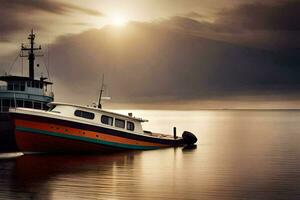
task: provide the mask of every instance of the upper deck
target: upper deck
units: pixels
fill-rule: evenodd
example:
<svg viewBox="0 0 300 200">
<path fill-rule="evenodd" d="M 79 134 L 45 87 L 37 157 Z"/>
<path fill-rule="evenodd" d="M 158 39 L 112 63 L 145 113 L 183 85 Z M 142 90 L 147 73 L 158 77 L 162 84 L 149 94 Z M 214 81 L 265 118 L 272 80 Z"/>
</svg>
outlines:
<svg viewBox="0 0 300 200">
<path fill-rule="evenodd" d="M 52 102 L 54 98 L 54 95 L 52 91 L 52 83 L 44 80 L 43 79 L 39 80 L 33 80 L 27 77 L 11 76 L 1 76 L 0 79 L 3 82 L 0 86 L 0 112 L 7 112 L 9 107 L 23 107 L 41 109 L 48 109 L 47 103 Z"/>
<path fill-rule="evenodd" d="M 15 94 L 23 94 L 39 96 L 47 97 L 52 98 L 54 97 L 51 86 L 54 83 L 43 80 L 45 79 L 37 80 L 33 80 L 27 77 L 15 76 L 0 76 L 0 80 L 4 84 L 0 84 L 0 97 L 4 95 L 5 93 L 5 96 Z"/>
<path fill-rule="evenodd" d="M 8 75 L 0 76 L 0 112 L 8 112 L 9 107 L 21 107 L 38 109 L 47 110 L 49 107 L 46 105 L 54 100 L 54 95 L 52 91 L 52 82 L 46 81 L 48 79 L 43 76 L 36 80 L 34 71 L 35 65 L 35 58 L 37 57 L 44 56 L 41 54 L 37 54 L 34 52 L 42 50 L 41 46 L 36 47 L 34 40 L 35 40 L 35 35 L 32 30 L 28 37 L 29 41 L 29 47 L 22 44 L 20 57 L 24 57 L 28 58 L 29 77 L 21 76 L 16 76 Z M 36 65 L 39 66 L 39 64 Z"/>
</svg>

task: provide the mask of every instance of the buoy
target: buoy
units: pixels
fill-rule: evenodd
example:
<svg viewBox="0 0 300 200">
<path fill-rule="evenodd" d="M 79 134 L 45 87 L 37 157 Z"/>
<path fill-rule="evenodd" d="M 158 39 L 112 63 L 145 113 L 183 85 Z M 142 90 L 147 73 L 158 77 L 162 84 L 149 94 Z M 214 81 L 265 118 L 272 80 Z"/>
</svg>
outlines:
<svg viewBox="0 0 300 200">
<path fill-rule="evenodd" d="M 197 138 L 193 133 L 186 131 L 184 131 L 182 135 L 182 137 L 184 141 L 187 145 L 191 145 L 197 142 Z"/>
</svg>

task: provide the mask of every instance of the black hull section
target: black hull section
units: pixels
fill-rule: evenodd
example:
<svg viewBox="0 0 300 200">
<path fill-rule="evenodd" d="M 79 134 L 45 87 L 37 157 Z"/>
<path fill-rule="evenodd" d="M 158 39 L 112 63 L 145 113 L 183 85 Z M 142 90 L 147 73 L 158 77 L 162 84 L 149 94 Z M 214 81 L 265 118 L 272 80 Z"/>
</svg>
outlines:
<svg viewBox="0 0 300 200">
<path fill-rule="evenodd" d="M 14 132 L 14 128 L 11 121 L 11 115 L 8 113 L 0 113 L 0 152 L 11 152 L 18 151 L 18 149 L 16 143 Z"/>
</svg>

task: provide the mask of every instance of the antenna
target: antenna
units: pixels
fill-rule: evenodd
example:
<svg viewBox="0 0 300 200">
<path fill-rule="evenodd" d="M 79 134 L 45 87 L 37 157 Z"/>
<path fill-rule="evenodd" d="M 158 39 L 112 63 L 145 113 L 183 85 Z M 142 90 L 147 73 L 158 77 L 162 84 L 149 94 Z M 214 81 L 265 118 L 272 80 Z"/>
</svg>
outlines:
<svg viewBox="0 0 300 200">
<path fill-rule="evenodd" d="M 50 53 L 49 42 L 47 45 L 47 64 L 46 68 L 49 80 L 51 80 L 50 77 Z"/>
<path fill-rule="evenodd" d="M 101 109 L 102 107 L 101 102 L 102 96 L 104 89 L 104 74 L 102 74 L 102 81 L 100 93 L 98 103 L 98 108 Z"/>
<path fill-rule="evenodd" d="M 28 57 L 29 65 L 29 76 L 33 81 L 34 79 L 34 63 L 35 57 L 44 56 L 42 55 L 36 55 L 34 52 L 34 51 L 41 50 L 41 46 L 37 47 L 35 47 L 35 42 L 34 44 L 35 37 L 35 35 L 32 28 L 30 35 L 29 33 L 28 40 L 30 41 L 29 46 L 29 47 L 22 44 L 21 49 L 22 52 L 21 57 Z M 27 55 L 23 55 L 23 51 L 28 51 L 28 53 Z"/>
</svg>

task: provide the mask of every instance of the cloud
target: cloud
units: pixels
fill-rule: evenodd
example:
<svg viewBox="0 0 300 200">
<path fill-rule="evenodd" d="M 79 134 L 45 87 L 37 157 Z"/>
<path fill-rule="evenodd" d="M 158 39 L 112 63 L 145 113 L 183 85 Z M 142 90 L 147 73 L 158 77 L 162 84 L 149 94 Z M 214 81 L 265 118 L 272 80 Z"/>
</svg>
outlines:
<svg viewBox="0 0 300 200">
<path fill-rule="evenodd" d="M 198 100 L 224 99 L 234 97 L 269 95 L 279 95 L 281 99 L 296 98 L 300 87 L 300 83 L 299 34 L 296 23 L 285 24 L 283 18 L 279 17 L 278 8 L 285 9 L 292 1 L 287 1 L 282 3 L 266 4 L 257 3 L 253 4 L 246 4 L 227 10 L 218 13 L 214 22 L 183 16 L 176 16 L 169 19 L 151 23 L 133 22 L 122 28 L 107 26 L 100 29 L 93 29 L 82 33 L 60 37 L 50 48 L 51 73 L 55 83 L 56 100 L 68 101 L 75 103 L 86 104 L 97 98 L 102 73 L 105 73 L 108 90 L 113 102 L 120 103 L 128 102 L 133 103 L 173 102 L 180 101 L 184 102 Z M 297 15 L 292 8 L 289 12 L 291 16 Z M 259 24 L 252 23 L 252 19 Z M 256 16 L 254 10 L 258 11 Z"/>
<path fill-rule="evenodd" d="M 263 3 L 259 2 L 241 4 L 235 7 L 229 9 L 225 9 L 216 13 L 213 20 L 205 20 L 205 17 L 199 18 L 194 18 L 198 13 L 185 14 L 180 16 L 175 16 L 164 22 L 167 25 L 181 30 L 187 32 L 204 37 L 255 47 L 269 49 L 296 48 L 300 48 L 300 20 L 296 20 L 300 18 L 300 1 L 293 0 L 289 1 L 271 2 L 267 1 Z"/>
<path fill-rule="evenodd" d="M 76 12 L 80 12 L 88 15 L 99 16 L 104 16 L 101 12 L 94 10 L 81 7 L 71 4 L 55 1 L 45 0 L 41 1 L 33 0 L 12 0 L 14 1 L 8 0 L 0 0 L 0 28 L 1 26 L 0 33 L 0 41 L 7 41 L 11 35 L 21 31 L 28 30 L 33 27 L 38 28 L 40 31 L 45 25 L 40 22 L 38 18 L 44 16 L 39 12 L 43 12 L 47 14 L 65 15 Z M 36 16 L 36 18 L 33 17 L 34 14 L 41 14 Z"/>
<path fill-rule="evenodd" d="M 287 1 L 271 3 L 263 3 L 259 2 L 248 4 L 243 4 L 232 9 L 222 11 L 218 13 L 218 19 L 216 20 L 216 24 L 223 24 L 223 25 L 236 27 L 236 29 L 257 30 L 287 31 L 300 31 L 300 20 L 296 20 L 300 18 L 300 1 L 296 0 L 290 0 L 292 1 Z"/>
<path fill-rule="evenodd" d="M 45 0 L 41 1 L 33 0 L 25 0 L 27 1 L 21 0 L 12 0 L 14 1 L 8 0 L 2 0 L 0 4 L 1 11 L 2 10 L 9 10 L 17 12 L 17 13 L 21 11 L 25 13 L 29 10 L 31 11 L 29 12 L 41 11 L 58 14 L 66 14 L 70 12 L 77 11 L 79 11 L 89 15 L 94 15 L 99 16 L 104 15 L 98 11 L 81 7 L 79 6 L 74 5 L 56 1 Z"/>
<path fill-rule="evenodd" d="M 57 100 L 71 101 L 77 103 L 89 103 L 91 99 L 96 99 L 102 72 L 105 73 L 109 93 L 114 102 L 129 102 L 134 103 L 141 102 L 145 103 L 216 99 L 229 97 L 258 95 L 267 94 L 272 95 L 276 94 L 286 96 L 297 93 L 300 88 L 300 74 L 299 67 L 300 61 L 297 55 L 299 51 L 291 51 L 277 52 L 241 46 L 196 36 L 172 29 L 166 28 L 164 24 L 150 23 L 131 23 L 123 30 L 108 26 L 98 30 L 92 30 L 76 35 L 61 37 L 51 49 L 51 69 L 56 85 Z"/>
<path fill-rule="evenodd" d="M 206 29 L 210 29 L 209 30 L 216 28 L 215 27 L 212 23 L 204 21 L 198 21 L 198 20 L 186 17 L 178 16 L 174 16 L 167 20 L 161 21 L 159 21 L 159 24 L 166 26 L 164 27 L 178 28 L 185 32 L 192 31 L 201 31 Z"/>
<path fill-rule="evenodd" d="M 200 14 L 196 12 L 192 11 L 193 12 L 189 12 L 182 15 L 182 16 L 193 19 L 199 19 L 204 18 L 205 20 L 205 15 Z"/>
</svg>

